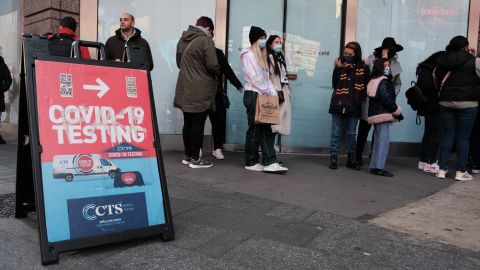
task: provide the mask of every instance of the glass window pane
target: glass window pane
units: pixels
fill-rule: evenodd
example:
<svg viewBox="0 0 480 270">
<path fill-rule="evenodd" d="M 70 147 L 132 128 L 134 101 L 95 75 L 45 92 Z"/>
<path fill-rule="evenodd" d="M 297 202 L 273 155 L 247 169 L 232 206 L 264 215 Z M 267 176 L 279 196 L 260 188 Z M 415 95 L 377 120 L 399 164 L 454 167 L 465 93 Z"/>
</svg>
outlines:
<svg viewBox="0 0 480 270">
<path fill-rule="evenodd" d="M 400 44 L 404 46 L 404 50 L 398 54 L 403 70 L 401 77 L 403 85 L 402 90 L 397 99 L 397 103 L 402 107 L 406 120 L 391 126 L 390 141 L 411 142 L 419 142 L 423 133 L 423 129 L 415 124 L 416 114 L 407 103 L 404 92 L 410 87 L 410 82 L 416 80 L 415 73 L 417 64 L 436 51 L 444 50 L 450 39 L 457 35 L 467 35 L 469 11 L 469 0 L 461 0 L 444 1 L 438 0 L 410 0 L 406 1 L 388 0 L 358 0 L 357 29 L 357 40 L 361 44 L 366 58 L 375 48 L 380 47 L 384 37 L 391 36 Z"/>
<path fill-rule="evenodd" d="M 292 97 L 292 127 L 290 136 L 282 136 L 282 145 L 293 147 L 328 147 L 330 143 L 331 116 L 328 112 L 332 92 L 331 79 L 335 59 L 339 56 L 341 33 L 341 21 L 342 17 L 341 10 L 342 0 L 297 0 L 287 2 L 287 18 L 286 59 L 289 73 L 297 75 L 297 80 L 290 82 Z"/>
<path fill-rule="evenodd" d="M 201 16 L 207 16 L 215 20 L 215 14 L 216 0 L 202 0 L 200 5 L 197 0 L 158 1 L 154 0 L 99 0 L 98 19 L 98 42 L 105 42 L 119 27 L 119 17 L 124 12 L 129 12 L 135 15 L 135 26 L 142 31 L 142 36 L 148 41 L 151 48 L 155 67 L 151 73 L 159 130 L 161 134 L 181 134 L 183 123 L 183 115 L 180 110 L 173 107 L 173 100 L 178 73 L 178 69 L 176 65 L 176 45 L 183 31 L 187 29 L 189 25 L 195 25 L 197 19 Z"/>
<path fill-rule="evenodd" d="M 250 47 L 249 36 L 250 27 L 254 25 L 262 28 L 266 31 L 268 35 L 274 33 L 278 35 L 283 32 L 283 1 L 261 0 L 230 0 L 228 56 L 228 60 L 232 68 L 242 83 L 244 82 L 243 77 L 244 77 L 240 60 L 240 52 L 244 49 Z M 231 102 L 231 106 L 227 112 L 227 122 L 226 139 L 228 144 L 244 144 L 247 125 L 246 109 L 243 104 L 243 93 L 241 94 L 230 83 L 227 88 Z"/>
</svg>

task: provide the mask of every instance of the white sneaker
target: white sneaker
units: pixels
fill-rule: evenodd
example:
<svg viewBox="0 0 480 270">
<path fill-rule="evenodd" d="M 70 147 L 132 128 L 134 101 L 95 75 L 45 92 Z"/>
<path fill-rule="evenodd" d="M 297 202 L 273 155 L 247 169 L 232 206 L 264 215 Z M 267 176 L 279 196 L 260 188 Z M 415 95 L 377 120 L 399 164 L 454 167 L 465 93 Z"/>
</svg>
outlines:
<svg viewBox="0 0 480 270">
<path fill-rule="evenodd" d="M 282 166 L 278 163 L 274 163 L 268 166 L 265 166 L 263 170 L 264 172 L 273 173 L 286 173 L 288 170 L 288 168 Z"/>
<path fill-rule="evenodd" d="M 456 172 L 455 180 L 460 181 L 471 181 L 473 180 L 473 176 L 468 173 L 468 171 L 463 172 L 459 171 Z"/>
<path fill-rule="evenodd" d="M 440 169 L 437 173 L 436 176 L 437 178 L 441 179 L 445 179 L 446 177 L 447 171 L 445 170 Z"/>
<path fill-rule="evenodd" d="M 219 160 L 223 160 L 225 158 L 222 152 L 222 149 L 217 149 L 215 150 L 214 150 L 212 154 L 215 158 Z"/>
<path fill-rule="evenodd" d="M 181 163 L 185 165 L 189 165 L 192 159 L 192 158 L 185 155 L 181 162 Z"/>
<path fill-rule="evenodd" d="M 252 171 L 262 172 L 264 170 L 264 166 L 259 163 L 256 164 L 252 166 L 245 166 L 245 169 Z"/>
<path fill-rule="evenodd" d="M 423 170 L 424 170 L 425 166 L 429 164 L 428 163 L 420 161 L 418 163 L 418 169 Z"/>
<path fill-rule="evenodd" d="M 438 164 L 437 163 L 429 164 L 427 163 L 424 167 L 423 171 L 429 173 L 438 173 L 440 169 Z"/>
</svg>

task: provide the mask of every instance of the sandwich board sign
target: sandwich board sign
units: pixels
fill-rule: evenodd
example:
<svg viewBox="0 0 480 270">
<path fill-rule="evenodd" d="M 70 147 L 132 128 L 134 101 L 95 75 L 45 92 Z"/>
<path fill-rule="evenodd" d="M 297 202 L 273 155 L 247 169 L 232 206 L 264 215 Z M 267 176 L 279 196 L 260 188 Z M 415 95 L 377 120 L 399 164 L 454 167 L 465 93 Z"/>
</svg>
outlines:
<svg viewBox="0 0 480 270">
<path fill-rule="evenodd" d="M 134 63 L 118 63 L 109 61 L 85 60 L 78 58 L 49 56 L 47 39 L 26 35 L 23 40 L 24 86 L 20 120 L 28 121 L 28 129 L 19 129 L 19 148 L 27 147 L 29 151 L 19 151 L 19 161 L 30 158 L 35 198 L 35 207 L 38 218 L 42 259 L 43 264 L 57 262 L 59 252 L 144 237 L 159 235 L 164 241 L 173 239 L 174 233 L 154 105 L 150 74 L 147 67 Z M 19 195 L 16 217 L 22 217 L 29 210 L 25 208 L 27 196 Z M 17 193 L 25 192 L 27 177 L 18 170 Z M 30 164 L 24 164 L 16 169 L 23 170 Z M 24 145 L 25 134 L 29 139 L 29 143 Z"/>
</svg>

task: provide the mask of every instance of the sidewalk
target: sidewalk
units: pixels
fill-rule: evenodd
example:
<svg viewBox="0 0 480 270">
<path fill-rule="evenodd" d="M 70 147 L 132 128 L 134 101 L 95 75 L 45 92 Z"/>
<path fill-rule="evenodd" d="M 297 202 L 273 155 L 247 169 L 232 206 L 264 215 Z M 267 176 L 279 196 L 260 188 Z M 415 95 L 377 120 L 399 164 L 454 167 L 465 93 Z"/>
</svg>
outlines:
<svg viewBox="0 0 480 270">
<path fill-rule="evenodd" d="M 211 169 L 193 170 L 179 163 L 183 153 L 169 152 L 164 154 L 165 165 L 177 239 L 166 244 L 156 239 L 144 239 L 61 254 L 59 264 L 44 267 L 50 269 L 301 269 L 480 269 L 480 253 L 433 241 L 419 235 L 414 236 L 380 227 L 360 220 L 387 218 L 389 214 L 416 203 L 422 203 L 429 196 L 447 188 L 457 187 L 452 180 L 440 181 L 415 169 L 415 159 L 396 158 L 389 161 L 389 168 L 395 175 L 394 179 L 372 176 L 365 169 L 360 172 L 348 170 L 342 165 L 339 171 L 329 170 L 327 157 L 295 155 L 281 155 L 280 159 L 291 169 L 287 175 L 272 175 L 246 171 L 243 167 L 243 153 L 226 153 L 226 160 L 217 162 Z M 37 229 L 34 215 L 19 221 L 8 215 L 15 183 L 15 145 L 0 145 L 0 269 L 41 269 Z M 473 213 L 463 219 L 478 220 L 478 213 Z"/>
</svg>

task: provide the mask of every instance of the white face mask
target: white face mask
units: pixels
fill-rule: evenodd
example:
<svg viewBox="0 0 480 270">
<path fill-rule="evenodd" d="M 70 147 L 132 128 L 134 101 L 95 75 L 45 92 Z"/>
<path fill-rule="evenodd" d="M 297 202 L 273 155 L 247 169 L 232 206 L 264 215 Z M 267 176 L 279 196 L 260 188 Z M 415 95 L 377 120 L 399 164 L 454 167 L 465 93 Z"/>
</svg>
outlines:
<svg viewBox="0 0 480 270">
<path fill-rule="evenodd" d="M 391 70 L 390 66 L 388 66 L 384 68 L 384 75 L 387 76 L 391 75 Z"/>
</svg>

